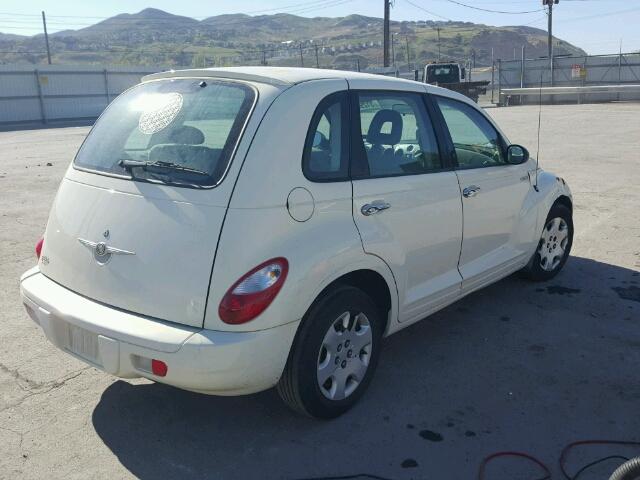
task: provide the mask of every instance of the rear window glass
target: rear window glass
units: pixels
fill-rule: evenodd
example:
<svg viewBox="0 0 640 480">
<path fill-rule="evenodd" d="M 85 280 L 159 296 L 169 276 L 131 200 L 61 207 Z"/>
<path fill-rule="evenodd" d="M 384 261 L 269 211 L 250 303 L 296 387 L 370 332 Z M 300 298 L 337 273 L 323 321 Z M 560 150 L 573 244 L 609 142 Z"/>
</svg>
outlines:
<svg viewBox="0 0 640 480">
<path fill-rule="evenodd" d="M 95 125 L 76 156 L 75 163 L 77 167 L 105 173 L 129 176 L 138 180 L 198 187 L 218 185 L 224 175 L 255 98 L 254 90 L 244 84 L 208 79 L 167 79 L 139 85 L 129 90 L 113 101 Z"/>
</svg>

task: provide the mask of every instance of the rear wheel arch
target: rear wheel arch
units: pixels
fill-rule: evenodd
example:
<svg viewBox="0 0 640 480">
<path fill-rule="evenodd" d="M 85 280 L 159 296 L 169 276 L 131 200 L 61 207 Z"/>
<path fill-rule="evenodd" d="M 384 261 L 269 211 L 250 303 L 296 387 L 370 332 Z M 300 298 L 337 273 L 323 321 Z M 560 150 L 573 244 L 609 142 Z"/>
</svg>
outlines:
<svg viewBox="0 0 640 480">
<path fill-rule="evenodd" d="M 339 287 L 344 286 L 350 286 L 358 289 L 367 294 L 376 305 L 380 311 L 381 317 L 384 320 L 383 331 L 386 332 L 389 325 L 390 314 L 392 307 L 392 291 L 386 279 L 377 271 L 370 269 L 358 269 L 342 275 L 334 280 L 325 287 L 316 298 L 312 305 L 331 293 Z"/>
</svg>

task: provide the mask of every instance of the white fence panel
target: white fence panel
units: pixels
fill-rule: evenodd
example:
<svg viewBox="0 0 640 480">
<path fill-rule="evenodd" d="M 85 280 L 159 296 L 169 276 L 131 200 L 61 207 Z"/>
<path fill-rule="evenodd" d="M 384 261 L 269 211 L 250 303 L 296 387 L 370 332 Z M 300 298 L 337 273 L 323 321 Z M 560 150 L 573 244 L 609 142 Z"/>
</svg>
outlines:
<svg viewBox="0 0 640 480">
<path fill-rule="evenodd" d="M 58 121 L 91 120 L 98 117 L 110 101 L 125 90 L 138 83 L 142 76 L 164 70 L 166 68 L 134 67 L 111 67 L 107 68 L 80 66 L 38 66 L 38 68 L 12 65 L 0 65 L 0 127 L 17 124 L 46 123 Z"/>
</svg>

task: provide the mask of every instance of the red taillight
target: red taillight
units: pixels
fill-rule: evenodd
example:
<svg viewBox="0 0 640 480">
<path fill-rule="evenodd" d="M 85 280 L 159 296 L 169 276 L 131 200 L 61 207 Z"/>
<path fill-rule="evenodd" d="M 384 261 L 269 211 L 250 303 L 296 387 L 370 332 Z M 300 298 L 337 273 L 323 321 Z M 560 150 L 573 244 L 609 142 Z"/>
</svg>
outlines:
<svg viewBox="0 0 640 480">
<path fill-rule="evenodd" d="M 36 244 L 35 248 L 35 252 L 38 259 L 39 261 L 41 254 L 42 250 L 44 241 L 44 238 L 41 238 Z"/>
<path fill-rule="evenodd" d="M 162 361 L 156 359 L 152 359 L 151 362 L 152 372 L 154 375 L 162 377 L 166 376 L 168 370 L 168 366 Z"/>
<path fill-rule="evenodd" d="M 258 316 L 271 304 L 283 285 L 288 272 L 288 261 L 281 257 L 269 260 L 254 268 L 238 280 L 227 292 L 220 303 L 218 313 L 223 322 L 230 324 L 240 324 L 248 322 Z"/>
</svg>

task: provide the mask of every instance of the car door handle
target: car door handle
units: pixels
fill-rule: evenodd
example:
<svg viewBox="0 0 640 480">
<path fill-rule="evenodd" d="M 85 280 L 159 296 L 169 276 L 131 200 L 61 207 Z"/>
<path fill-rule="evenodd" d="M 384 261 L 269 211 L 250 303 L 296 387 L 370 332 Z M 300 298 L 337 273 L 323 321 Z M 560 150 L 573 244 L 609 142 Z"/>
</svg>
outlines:
<svg viewBox="0 0 640 480">
<path fill-rule="evenodd" d="M 377 200 L 370 203 L 363 205 L 361 209 L 361 213 L 366 216 L 368 216 L 379 213 L 390 208 L 391 206 L 390 204 L 381 200 Z"/>
<path fill-rule="evenodd" d="M 479 187 L 475 185 L 471 185 L 473 186 L 466 187 L 463 191 L 463 197 L 468 198 L 476 196 L 480 191 L 480 187 Z"/>
</svg>

